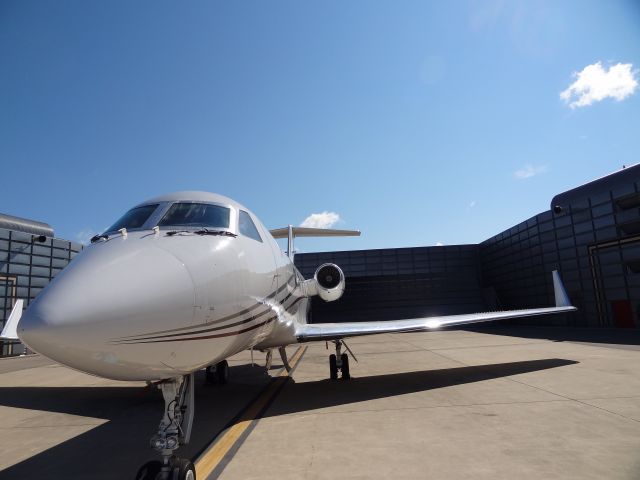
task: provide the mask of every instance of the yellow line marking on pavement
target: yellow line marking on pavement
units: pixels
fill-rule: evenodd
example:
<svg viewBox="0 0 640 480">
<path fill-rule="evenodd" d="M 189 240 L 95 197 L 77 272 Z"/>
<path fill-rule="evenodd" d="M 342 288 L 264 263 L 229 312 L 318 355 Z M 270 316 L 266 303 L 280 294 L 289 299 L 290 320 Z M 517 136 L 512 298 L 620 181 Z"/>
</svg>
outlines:
<svg viewBox="0 0 640 480">
<path fill-rule="evenodd" d="M 269 385 L 249 406 L 242 414 L 238 421 L 229 428 L 219 437 L 214 442 L 195 462 L 196 473 L 196 477 L 200 479 L 206 479 L 220 463 L 240 439 L 245 432 L 257 418 L 267 405 L 280 389 L 281 385 L 288 379 L 289 374 L 285 368 L 279 374 Z M 289 363 L 292 370 L 293 370 L 308 347 L 299 347 L 292 357 Z"/>
</svg>

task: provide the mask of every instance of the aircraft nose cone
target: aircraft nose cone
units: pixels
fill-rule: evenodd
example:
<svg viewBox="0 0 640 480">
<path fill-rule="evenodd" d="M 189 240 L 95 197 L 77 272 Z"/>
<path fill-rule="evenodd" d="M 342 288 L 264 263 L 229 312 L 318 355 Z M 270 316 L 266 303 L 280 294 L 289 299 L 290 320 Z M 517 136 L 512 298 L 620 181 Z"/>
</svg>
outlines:
<svg viewBox="0 0 640 480">
<path fill-rule="evenodd" d="M 33 314 L 29 313 L 29 308 L 27 312 L 23 313 L 19 323 L 18 333 L 20 340 L 28 346 L 31 350 L 38 351 L 39 349 L 35 348 L 41 344 L 40 338 L 42 333 L 44 325 L 42 319 Z"/>
<path fill-rule="evenodd" d="M 125 241 L 90 246 L 75 258 L 37 297 L 25 312 L 18 326 L 18 335 L 29 348 L 48 357 L 81 370 L 99 373 L 91 364 L 108 361 L 118 364 L 117 352 L 111 341 L 124 332 L 138 333 L 143 328 L 163 329 L 163 325 L 172 325 L 177 320 L 192 321 L 194 308 L 194 287 L 189 273 L 183 263 L 170 253 L 146 242 L 142 245 L 132 244 L 136 239 L 130 238 Z"/>
</svg>

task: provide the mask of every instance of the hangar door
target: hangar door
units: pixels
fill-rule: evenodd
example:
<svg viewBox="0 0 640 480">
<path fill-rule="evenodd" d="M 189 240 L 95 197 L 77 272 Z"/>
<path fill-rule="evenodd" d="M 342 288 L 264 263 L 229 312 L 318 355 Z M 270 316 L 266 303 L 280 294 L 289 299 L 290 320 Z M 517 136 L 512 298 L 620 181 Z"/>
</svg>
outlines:
<svg viewBox="0 0 640 480">
<path fill-rule="evenodd" d="M 592 274 L 598 310 L 599 321 L 601 325 L 622 328 L 636 328 L 640 326 L 639 316 L 640 312 L 640 236 L 621 240 L 593 245 L 589 247 Z"/>
</svg>

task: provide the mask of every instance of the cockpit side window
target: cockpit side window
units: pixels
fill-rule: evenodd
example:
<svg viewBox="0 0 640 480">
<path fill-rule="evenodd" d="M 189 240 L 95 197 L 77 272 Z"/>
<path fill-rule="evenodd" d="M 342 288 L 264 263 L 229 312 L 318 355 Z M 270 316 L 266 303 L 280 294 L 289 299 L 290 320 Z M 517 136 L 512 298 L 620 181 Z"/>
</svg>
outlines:
<svg viewBox="0 0 640 480">
<path fill-rule="evenodd" d="M 122 228 L 131 229 L 141 228 L 158 206 L 158 204 L 152 204 L 148 205 L 145 205 L 131 209 L 126 213 L 106 231 L 116 231 L 122 229 Z"/>
<path fill-rule="evenodd" d="M 240 210 L 239 215 L 239 232 L 243 235 L 258 241 L 262 242 L 260 235 L 255 225 L 250 216 L 247 212 Z"/>
<path fill-rule="evenodd" d="M 173 204 L 158 224 L 160 226 L 182 226 L 223 228 L 228 229 L 230 224 L 230 209 L 226 207 L 211 204 L 182 202 Z"/>
</svg>

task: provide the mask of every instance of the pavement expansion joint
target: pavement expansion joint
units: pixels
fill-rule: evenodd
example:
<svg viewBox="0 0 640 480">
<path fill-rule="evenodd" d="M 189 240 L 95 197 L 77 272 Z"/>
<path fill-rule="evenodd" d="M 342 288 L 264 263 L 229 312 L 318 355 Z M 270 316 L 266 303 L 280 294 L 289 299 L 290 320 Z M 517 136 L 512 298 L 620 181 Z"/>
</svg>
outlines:
<svg viewBox="0 0 640 480">
<path fill-rule="evenodd" d="M 630 396 L 608 396 L 602 397 L 604 396 L 592 397 L 575 397 L 574 400 L 579 401 L 600 400 L 624 399 L 627 399 L 640 398 L 640 395 L 632 395 Z"/>
<path fill-rule="evenodd" d="M 348 410 L 333 411 L 317 412 L 313 412 L 313 415 L 323 416 L 340 415 L 356 415 L 360 413 L 367 413 L 400 411 L 413 411 L 439 409 L 461 408 L 474 407 L 517 405 L 544 404 L 561 402 L 562 403 L 571 403 L 572 399 L 553 399 L 549 400 L 518 401 L 508 402 L 498 402 L 476 403 L 441 405 L 430 405 L 411 407 L 377 408 L 363 409 L 363 408 Z"/>
<path fill-rule="evenodd" d="M 459 360 L 454 359 L 441 353 L 437 351 L 425 349 L 427 351 L 429 351 L 433 353 L 433 354 L 452 362 L 456 363 L 462 366 L 468 367 L 469 365 Z"/>
<path fill-rule="evenodd" d="M 427 349 L 430 351 L 440 351 L 464 349 L 481 349 L 485 348 L 508 347 L 520 347 L 524 346 L 545 344 L 549 342 L 530 342 L 528 343 L 524 343 L 502 344 L 480 345 L 476 345 L 453 347 L 449 347 L 435 348 Z"/>
<path fill-rule="evenodd" d="M 505 377 L 506 379 L 516 383 L 530 387 L 549 394 L 559 396 L 573 402 L 614 415 L 618 417 L 633 421 L 633 422 L 640 423 L 640 420 L 635 419 L 599 406 L 593 405 L 579 399 L 560 394 L 561 393 L 552 392 L 544 388 L 529 384 L 523 381 L 517 380 L 511 377 Z"/>
</svg>

